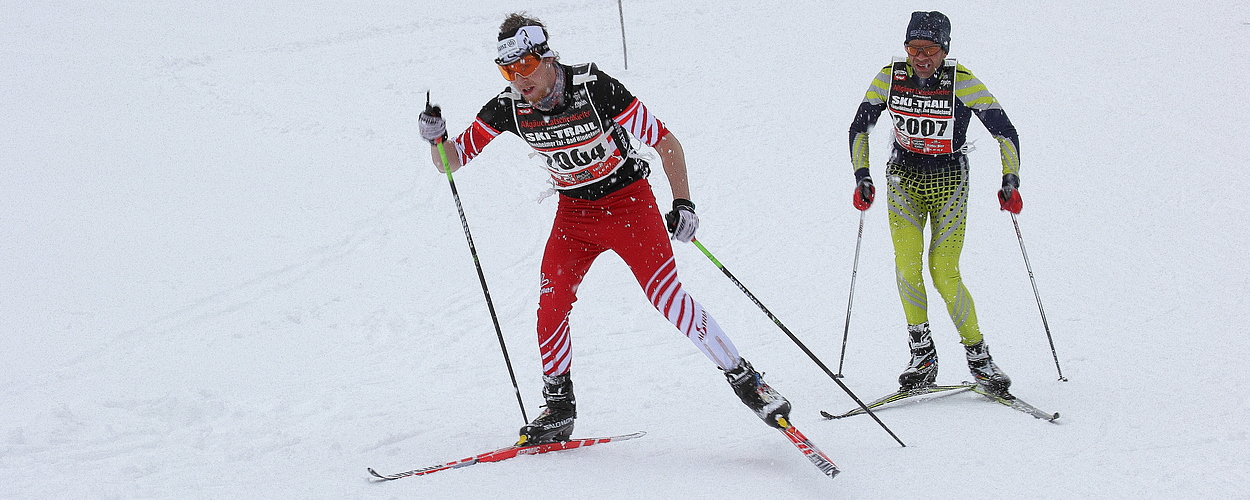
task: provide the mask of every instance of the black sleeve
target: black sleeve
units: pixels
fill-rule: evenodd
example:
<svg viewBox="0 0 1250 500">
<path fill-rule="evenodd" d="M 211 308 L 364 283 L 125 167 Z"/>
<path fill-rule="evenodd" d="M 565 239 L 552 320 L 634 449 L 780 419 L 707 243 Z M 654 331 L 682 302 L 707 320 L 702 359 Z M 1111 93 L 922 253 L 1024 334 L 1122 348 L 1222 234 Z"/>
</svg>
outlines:
<svg viewBox="0 0 1250 500">
<path fill-rule="evenodd" d="M 495 98 L 485 104 L 477 114 L 477 118 L 487 125 L 499 132 L 511 132 L 516 134 L 518 129 L 515 121 L 515 117 L 512 111 L 511 98 L 505 97 L 512 92 L 510 86 Z"/>
<path fill-rule="evenodd" d="M 849 130 L 849 138 L 850 146 L 853 147 L 856 136 L 862 133 L 867 133 L 872 126 L 876 124 L 881 114 L 886 108 L 886 103 L 874 104 L 867 101 L 863 101 L 858 108 L 855 116 Z"/>
<path fill-rule="evenodd" d="M 1014 145 L 1018 153 L 1020 145 L 1017 132 L 1014 126 L 1003 109 L 999 108 L 980 110 L 973 108 L 973 111 L 992 136 L 1000 136 L 1008 138 Z"/>
</svg>

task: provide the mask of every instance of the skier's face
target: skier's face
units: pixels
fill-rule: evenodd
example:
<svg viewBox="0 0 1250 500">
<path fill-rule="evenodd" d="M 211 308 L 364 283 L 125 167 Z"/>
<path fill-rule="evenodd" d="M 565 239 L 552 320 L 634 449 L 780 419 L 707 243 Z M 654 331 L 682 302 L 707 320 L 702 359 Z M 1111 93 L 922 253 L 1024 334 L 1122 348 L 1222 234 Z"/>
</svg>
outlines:
<svg viewBox="0 0 1250 500">
<path fill-rule="evenodd" d="M 908 61 L 911 65 L 917 76 L 921 78 L 931 78 L 948 54 L 942 50 L 940 45 L 928 40 L 917 39 L 907 43 L 905 47 L 909 56 Z"/>
<path fill-rule="evenodd" d="M 528 75 L 523 76 L 518 73 L 512 83 L 513 88 L 520 93 L 528 103 L 535 104 L 551 93 L 554 88 L 556 76 L 553 58 L 544 58 L 538 68 Z"/>
</svg>

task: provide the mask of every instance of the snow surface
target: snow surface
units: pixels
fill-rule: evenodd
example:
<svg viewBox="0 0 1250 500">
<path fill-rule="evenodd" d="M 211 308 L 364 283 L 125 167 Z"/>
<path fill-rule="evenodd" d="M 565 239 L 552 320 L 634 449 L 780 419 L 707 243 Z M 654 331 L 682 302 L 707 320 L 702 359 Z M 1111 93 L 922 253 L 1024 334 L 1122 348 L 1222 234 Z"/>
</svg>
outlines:
<svg viewBox="0 0 1250 500">
<path fill-rule="evenodd" d="M 617 4 L 609 0 L 308 2 L 224 0 L 213 2 L 7 2 L 0 27 L 0 495 L 7 498 L 907 498 L 1247 498 L 1250 401 L 1245 313 L 1250 289 L 1245 222 L 1247 106 L 1238 60 L 1250 41 L 1250 8 L 1246 2 L 885 2 L 848 6 L 813 0 L 767 3 L 741 0 L 625 1 L 629 70 L 623 68 Z M 1059 381 L 1011 220 L 994 202 L 1000 167 L 995 143 L 978 123 L 971 126 L 974 195 L 962 269 L 996 360 L 1012 376 L 1017 396 L 1063 416 L 1053 425 L 964 394 L 879 412 L 908 446 L 902 448 L 868 417 L 824 422 L 817 410 L 845 411 L 854 403 L 692 245 L 676 245 L 685 287 L 714 314 L 743 352 L 794 405 L 793 421 L 845 471 L 831 482 L 739 404 L 713 365 L 653 310 L 618 257 L 606 254 L 589 273 L 572 320 L 581 437 L 647 430 L 644 439 L 383 483 L 369 482 L 365 468 L 399 472 L 507 445 L 523 423 L 445 178 L 433 169 L 415 123 L 428 89 L 458 132 L 504 84 L 491 62 L 496 28 L 506 13 L 520 7 L 547 21 L 564 62 L 596 61 L 644 100 L 683 141 L 702 224 L 699 239 L 828 365 L 837 368 L 859 214 L 852 207 L 846 129 L 871 76 L 897 54 L 910 10 L 939 8 L 954 19 L 952 54 L 990 86 L 1021 131 L 1024 212 L 1018 217 L 1067 383 Z M 508 136 L 458 173 L 456 180 L 530 417 L 539 411 L 540 370 L 533 332 L 538 264 L 555 203 L 534 204 L 546 177 L 521 140 Z M 868 211 L 844 371 L 846 383 L 865 401 L 892 391 L 907 355 L 883 207 Z M 947 384 L 968 378 L 953 326 L 936 306 L 932 319 Z M 880 175 L 888 138 L 884 126 L 873 136 L 874 170 Z M 663 174 L 650 177 L 661 201 L 670 198 Z"/>
</svg>

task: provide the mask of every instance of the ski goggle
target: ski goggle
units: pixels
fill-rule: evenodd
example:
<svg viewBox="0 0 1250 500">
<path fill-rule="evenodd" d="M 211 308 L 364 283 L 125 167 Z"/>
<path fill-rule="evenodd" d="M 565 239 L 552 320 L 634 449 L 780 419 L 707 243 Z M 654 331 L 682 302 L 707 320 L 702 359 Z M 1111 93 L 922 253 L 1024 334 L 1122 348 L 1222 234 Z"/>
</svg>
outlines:
<svg viewBox="0 0 1250 500">
<path fill-rule="evenodd" d="M 528 77 L 534 73 L 542 63 L 542 58 L 533 53 L 527 53 L 514 62 L 509 64 L 498 64 L 499 69 L 504 78 L 508 81 L 514 81 L 518 76 L 523 77 Z"/>
<path fill-rule="evenodd" d="M 922 53 L 926 56 L 933 56 L 943 49 L 941 45 L 937 44 L 920 47 L 905 44 L 906 52 L 911 56 L 920 56 Z"/>
</svg>

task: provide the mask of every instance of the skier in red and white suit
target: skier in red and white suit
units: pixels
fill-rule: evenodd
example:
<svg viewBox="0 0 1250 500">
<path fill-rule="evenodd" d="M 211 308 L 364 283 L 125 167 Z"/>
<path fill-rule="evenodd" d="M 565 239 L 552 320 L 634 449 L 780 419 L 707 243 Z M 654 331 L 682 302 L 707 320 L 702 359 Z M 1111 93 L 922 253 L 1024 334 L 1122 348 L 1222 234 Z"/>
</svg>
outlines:
<svg viewBox="0 0 1250 500">
<path fill-rule="evenodd" d="M 673 239 L 690 242 L 699 224 L 690 197 L 683 150 L 677 138 L 626 87 L 591 64 L 572 66 L 561 64 L 547 44 L 547 31 L 539 20 L 513 13 L 500 28 L 497 65 L 511 85 L 481 108 L 471 126 L 453 140 L 454 154 L 448 149 L 447 160 L 452 171 L 469 162 L 499 135 L 507 131 L 521 137 L 544 158 L 560 202 L 542 260 L 537 330 L 544 375 L 545 412 L 520 430 L 522 443 L 568 440 L 576 413 L 569 370 L 572 358 L 568 320 L 579 284 L 595 259 L 607 249 L 616 252 L 630 268 L 652 304 L 724 372 L 740 398 L 768 424 L 779 427 L 777 419 L 788 417 L 789 402 L 763 382 L 759 374 L 741 356 L 715 320 L 684 290 L 678 277 L 669 236 L 648 181 L 649 164 L 637 156 L 630 136 L 657 150 L 675 199 L 666 217 Z M 438 109 L 421 114 L 421 135 L 432 143 L 431 156 L 440 172 L 444 167 L 436 144 L 446 138 L 445 124 Z"/>
</svg>

